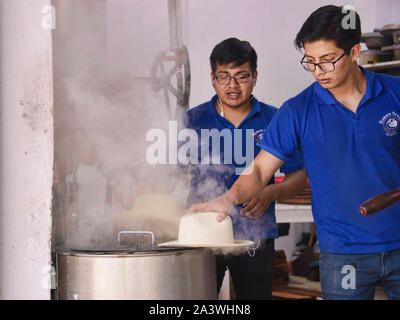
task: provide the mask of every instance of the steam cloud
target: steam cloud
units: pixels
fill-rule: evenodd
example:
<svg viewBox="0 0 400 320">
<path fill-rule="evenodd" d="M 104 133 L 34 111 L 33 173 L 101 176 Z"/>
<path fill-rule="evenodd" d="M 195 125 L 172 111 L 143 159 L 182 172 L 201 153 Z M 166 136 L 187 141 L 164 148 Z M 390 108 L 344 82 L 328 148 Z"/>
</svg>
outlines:
<svg viewBox="0 0 400 320">
<path fill-rule="evenodd" d="M 168 49 L 167 15 L 166 0 L 162 6 L 146 6 L 141 2 L 95 0 L 91 1 L 81 0 L 72 1 L 56 0 L 54 4 L 57 12 L 57 28 L 54 32 L 55 134 L 55 171 L 53 213 L 54 218 L 53 247 L 94 249 L 115 247 L 117 243 L 117 233 L 122 230 L 112 221 L 115 215 L 131 210 L 136 198 L 149 193 L 169 195 L 182 203 L 186 203 L 187 186 L 179 177 L 179 171 L 177 165 L 150 165 L 146 160 L 146 133 L 156 127 L 168 133 L 168 122 L 171 118 L 165 103 L 163 92 L 152 92 L 149 76 L 152 60 L 160 50 Z M 164 223 L 147 224 L 133 216 L 132 221 L 137 222 L 137 229 L 151 228 L 156 236 L 156 242 L 175 240 L 172 230 L 178 225 L 170 227 Z M 199 191 L 205 198 L 211 199 L 227 191 L 212 180 L 208 180 Z M 152 37 L 139 28 L 144 25 L 151 32 Z M 222 165 L 213 170 L 221 170 L 230 175 Z M 141 5 L 141 10 L 135 12 L 134 5 Z M 175 119 L 181 119 L 179 111 Z"/>
<path fill-rule="evenodd" d="M 123 41 L 127 34 L 119 36 L 123 28 L 118 29 L 118 24 L 111 24 L 118 12 L 129 11 L 135 15 L 129 3 L 122 1 L 75 1 L 73 3 L 60 0 L 55 2 L 58 20 L 54 36 L 55 78 L 55 176 L 53 209 L 54 215 L 54 246 L 59 247 L 92 249 L 116 247 L 117 243 L 117 234 L 120 230 L 113 221 L 114 215 L 131 210 L 136 198 L 146 193 L 169 194 L 183 203 L 185 199 L 185 186 L 178 184 L 177 167 L 169 165 L 149 165 L 145 158 L 147 145 L 145 137 L 148 130 L 158 128 L 167 131 L 170 118 L 164 99 L 163 92 L 154 92 L 149 78 L 152 59 L 157 55 L 160 45 L 164 50 L 168 48 L 168 37 L 163 42 L 154 37 L 154 44 L 148 47 L 144 56 L 142 44 L 149 40 L 141 32 L 137 32 L 137 26 L 133 20 L 129 26 L 138 38 L 128 43 Z M 166 236 L 171 237 L 170 231 L 154 224 L 153 232 L 157 235 L 157 241 Z M 121 49 L 137 53 L 125 61 L 126 71 L 121 71 Z M 113 43 L 124 43 L 124 47 L 111 47 L 106 42 L 108 34 Z M 155 29 L 161 27 L 147 15 L 146 22 L 152 21 Z M 147 75 L 142 72 L 144 61 L 147 65 Z M 164 13 L 166 21 L 167 10 L 159 8 Z M 138 229 L 146 225 L 138 222 Z"/>
</svg>

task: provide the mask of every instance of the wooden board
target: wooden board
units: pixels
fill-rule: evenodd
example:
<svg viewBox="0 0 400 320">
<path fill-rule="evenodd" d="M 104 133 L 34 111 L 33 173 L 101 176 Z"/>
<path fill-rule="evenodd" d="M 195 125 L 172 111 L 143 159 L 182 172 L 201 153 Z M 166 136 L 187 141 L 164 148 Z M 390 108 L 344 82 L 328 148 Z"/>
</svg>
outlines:
<svg viewBox="0 0 400 320">
<path fill-rule="evenodd" d="M 312 297 L 313 298 L 322 297 L 321 291 L 317 290 L 310 289 L 306 288 L 302 288 L 290 286 L 276 286 L 278 287 L 274 287 L 274 291 L 280 292 L 284 292 L 294 294 Z"/>
<path fill-rule="evenodd" d="M 280 291 L 273 291 L 272 293 L 272 297 L 275 299 L 294 299 L 298 300 L 301 299 L 305 299 L 309 300 L 313 298 L 310 296 L 301 295 L 293 293 Z"/>
</svg>

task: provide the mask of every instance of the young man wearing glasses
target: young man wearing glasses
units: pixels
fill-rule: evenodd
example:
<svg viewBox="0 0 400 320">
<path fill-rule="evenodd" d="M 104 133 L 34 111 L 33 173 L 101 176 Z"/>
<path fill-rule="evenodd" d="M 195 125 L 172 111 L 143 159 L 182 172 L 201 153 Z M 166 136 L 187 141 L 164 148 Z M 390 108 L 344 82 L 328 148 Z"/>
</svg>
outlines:
<svg viewBox="0 0 400 320">
<path fill-rule="evenodd" d="M 400 299 L 400 203 L 396 204 L 374 215 L 361 216 L 358 206 L 373 196 L 400 187 L 400 78 L 369 72 L 356 64 L 360 51 L 361 28 L 358 13 L 354 28 L 345 28 L 343 22 L 347 14 L 341 7 L 325 6 L 315 11 L 306 21 L 297 35 L 295 42 L 297 48 L 304 49 L 304 56 L 301 62 L 305 70 L 311 72 L 316 81 L 297 96 L 284 103 L 271 122 L 261 141 L 262 150 L 256 158 L 250 174 L 241 176 L 227 193 L 207 203 L 194 205 L 189 211 L 212 210 L 220 212 L 219 220 L 224 218 L 232 205 L 247 201 L 257 193 L 279 167 L 297 152 L 301 152 L 312 190 L 312 207 L 321 252 L 320 263 L 320 275 L 323 299 L 373 299 L 376 286 L 379 282 L 390 299 Z"/>
<path fill-rule="evenodd" d="M 206 152 L 211 153 L 213 147 L 217 146 L 218 154 L 214 154 L 212 163 L 202 164 L 200 158 L 197 164 L 191 164 L 191 179 L 188 205 L 209 200 L 221 195 L 229 189 L 239 176 L 238 169 L 246 166 L 239 160 L 244 155 L 251 155 L 250 163 L 261 149 L 253 135 L 260 136 L 278 109 L 258 101 L 252 94 L 258 76 L 256 52 L 247 41 L 241 41 L 235 38 L 229 38 L 215 46 L 210 57 L 211 69 L 211 79 L 216 95 L 209 101 L 189 110 L 184 116 L 185 126 L 196 131 L 201 138 L 198 155 L 204 155 L 204 146 L 210 140 L 201 133 L 208 129 L 215 134 L 210 138 L 212 142 Z M 288 198 L 303 190 L 307 181 L 301 158 L 297 154 L 280 171 L 287 173 L 284 182 L 273 185 L 273 178 L 268 180 L 260 190 L 244 204 L 235 206 L 229 212 L 232 220 L 235 239 L 255 240 L 256 246 L 249 251 L 238 255 L 217 255 L 217 290 L 221 287 L 226 268 L 230 271 L 237 299 L 272 299 L 274 243 L 274 239 L 278 237 L 274 211 L 274 200 Z"/>
</svg>

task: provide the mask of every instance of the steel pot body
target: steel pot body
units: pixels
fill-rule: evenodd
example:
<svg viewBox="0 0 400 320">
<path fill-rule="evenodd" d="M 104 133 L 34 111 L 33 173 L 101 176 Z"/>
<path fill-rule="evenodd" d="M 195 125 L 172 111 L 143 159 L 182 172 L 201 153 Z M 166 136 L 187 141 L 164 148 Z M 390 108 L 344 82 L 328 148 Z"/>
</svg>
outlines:
<svg viewBox="0 0 400 320">
<path fill-rule="evenodd" d="M 84 299 L 88 300 L 105 299 L 135 299 L 146 300 L 151 299 L 160 300 L 207 299 L 217 299 L 215 255 L 211 251 L 204 249 L 187 249 L 183 250 L 170 250 L 162 252 L 152 251 L 121 254 L 122 253 L 93 254 L 70 252 L 57 252 L 57 299 Z"/>
</svg>

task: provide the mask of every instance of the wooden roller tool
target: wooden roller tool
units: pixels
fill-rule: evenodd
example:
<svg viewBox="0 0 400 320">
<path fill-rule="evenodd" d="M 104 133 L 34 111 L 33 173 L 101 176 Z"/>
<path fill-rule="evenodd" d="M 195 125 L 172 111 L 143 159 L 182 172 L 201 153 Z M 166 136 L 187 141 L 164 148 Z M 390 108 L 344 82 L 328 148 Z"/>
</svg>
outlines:
<svg viewBox="0 0 400 320">
<path fill-rule="evenodd" d="M 359 209 L 360 213 L 365 216 L 371 214 L 375 213 L 387 208 L 392 205 L 398 201 L 400 201 L 400 188 L 398 188 L 391 191 L 380 194 L 371 198 L 362 204 L 361 205 Z"/>
</svg>

